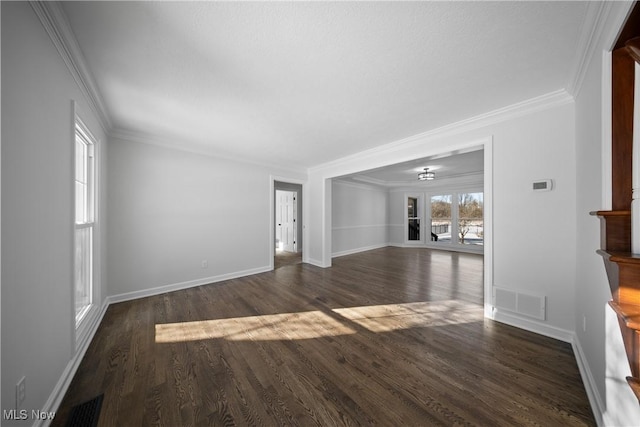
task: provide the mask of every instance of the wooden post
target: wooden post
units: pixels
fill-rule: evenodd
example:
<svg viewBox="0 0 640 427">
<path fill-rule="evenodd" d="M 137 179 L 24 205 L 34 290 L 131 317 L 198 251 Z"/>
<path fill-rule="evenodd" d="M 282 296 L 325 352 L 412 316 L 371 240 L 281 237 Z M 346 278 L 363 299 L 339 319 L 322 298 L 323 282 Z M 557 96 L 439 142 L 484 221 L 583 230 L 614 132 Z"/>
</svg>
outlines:
<svg viewBox="0 0 640 427">
<path fill-rule="evenodd" d="M 631 216 L 631 232 L 632 230 L 631 246 L 632 252 L 636 254 L 640 253 L 640 132 L 637 130 L 640 130 L 640 64 L 636 61 L 635 66 L 634 93 L 634 114 L 633 125 L 634 131 L 633 135 L 632 164 L 632 193 Z"/>
<path fill-rule="evenodd" d="M 626 47 L 629 54 L 635 61 L 634 95 L 633 102 L 633 138 L 632 161 L 632 192 L 631 215 L 631 251 L 636 254 L 640 253 L 640 38 L 636 38 L 626 42 Z"/>
</svg>

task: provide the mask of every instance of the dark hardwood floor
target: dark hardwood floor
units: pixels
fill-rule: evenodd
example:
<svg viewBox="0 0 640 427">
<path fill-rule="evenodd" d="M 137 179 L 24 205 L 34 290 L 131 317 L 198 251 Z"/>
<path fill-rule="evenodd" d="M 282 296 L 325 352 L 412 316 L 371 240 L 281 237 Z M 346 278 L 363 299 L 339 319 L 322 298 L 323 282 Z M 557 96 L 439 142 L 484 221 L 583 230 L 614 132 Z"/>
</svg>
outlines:
<svg viewBox="0 0 640 427">
<path fill-rule="evenodd" d="M 298 264 L 302 263 L 302 252 L 289 252 L 278 250 L 276 250 L 274 260 L 274 269 L 278 269 L 278 268 L 290 265 Z"/>
<path fill-rule="evenodd" d="M 113 305 L 108 309 L 52 425 L 64 426 L 72 406 L 104 393 L 99 426 L 299 425 L 303 426 L 366 425 L 394 426 L 469 425 L 492 426 L 538 425 L 545 426 L 595 425 L 570 345 L 483 318 L 482 297 L 483 260 L 481 256 L 419 249 L 386 248 L 334 259 L 334 267 L 325 270 L 305 264 L 288 265 L 267 273 Z"/>
</svg>

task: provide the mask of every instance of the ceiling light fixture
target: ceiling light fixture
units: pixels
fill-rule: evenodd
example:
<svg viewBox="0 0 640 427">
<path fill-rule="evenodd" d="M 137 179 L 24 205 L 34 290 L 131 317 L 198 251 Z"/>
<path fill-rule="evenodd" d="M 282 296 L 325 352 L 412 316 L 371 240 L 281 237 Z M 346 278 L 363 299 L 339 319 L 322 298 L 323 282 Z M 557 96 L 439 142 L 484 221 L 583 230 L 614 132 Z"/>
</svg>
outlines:
<svg viewBox="0 0 640 427">
<path fill-rule="evenodd" d="M 430 171 L 429 172 L 427 167 L 426 169 L 425 167 L 424 172 L 420 172 L 418 175 L 418 179 L 421 181 L 427 180 L 431 180 L 435 179 L 435 172 Z"/>
</svg>

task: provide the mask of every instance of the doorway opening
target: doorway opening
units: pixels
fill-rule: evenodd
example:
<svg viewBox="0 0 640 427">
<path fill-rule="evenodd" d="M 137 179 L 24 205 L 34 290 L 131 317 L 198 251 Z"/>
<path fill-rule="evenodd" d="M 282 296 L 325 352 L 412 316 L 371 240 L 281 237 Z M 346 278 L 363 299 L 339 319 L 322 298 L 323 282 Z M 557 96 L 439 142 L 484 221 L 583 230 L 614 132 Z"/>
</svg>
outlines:
<svg viewBox="0 0 640 427">
<path fill-rule="evenodd" d="M 274 186 L 274 269 L 289 265 L 300 264 L 302 261 L 302 185 L 290 183 L 275 181 Z"/>
</svg>

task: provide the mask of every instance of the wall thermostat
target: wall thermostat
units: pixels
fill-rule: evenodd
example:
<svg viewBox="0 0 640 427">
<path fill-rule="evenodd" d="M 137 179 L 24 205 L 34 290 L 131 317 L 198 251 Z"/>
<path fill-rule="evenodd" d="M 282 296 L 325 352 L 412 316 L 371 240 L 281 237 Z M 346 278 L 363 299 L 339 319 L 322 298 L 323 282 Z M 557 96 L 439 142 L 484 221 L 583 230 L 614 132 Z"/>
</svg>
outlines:
<svg viewBox="0 0 640 427">
<path fill-rule="evenodd" d="M 533 181 L 532 188 L 535 191 L 548 191 L 552 190 L 553 186 L 553 183 L 551 179 L 545 179 L 541 180 Z"/>
</svg>

